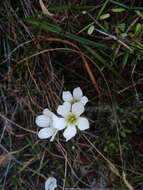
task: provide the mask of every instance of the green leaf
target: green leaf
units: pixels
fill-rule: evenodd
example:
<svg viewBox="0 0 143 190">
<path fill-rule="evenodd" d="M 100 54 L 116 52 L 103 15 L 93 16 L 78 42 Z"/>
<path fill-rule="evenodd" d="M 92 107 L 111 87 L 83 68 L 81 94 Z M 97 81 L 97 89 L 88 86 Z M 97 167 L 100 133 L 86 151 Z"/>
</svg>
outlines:
<svg viewBox="0 0 143 190">
<path fill-rule="evenodd" d="M 135 11 L 138 16 L 143 19 L 143 13 L 140 11 L 137 10 Z"/>
<path fill-rule="evenodd" d="M 126 11 L 126 9 L 124 8 L 114 8 L 110 10 L 113 12 L 118 13 Z"/>
<path fill-rule="evenodd" d="M 134 32 L 136 36 L 140 34 L 141 33 L 143 29 L 143 25 L 139 23 L 137 23 L 135 28 L 135 32 Z"/>
<path fill-rule="evenodd" d="M 104 20 L 110 17 L 110 15 L 111 14 L 108 13 L 104 14 L 100 16 L 100 20 Z"/>
<path fill-rule="evenodd" d="M 88 35 L 91 35 L 94 31 L 95 28 L 94 25 L 92 25 L 88 28 L 88 32 L 87 30 Z"/>
<path fill-rule="evenodd" d="M 111 49 L 105 45 L 89 40 L 83 37 L 78 36 L 69 32 L 65 31 L 60 27 L 56 25 L 54 25 L 42 20 L 42 21 L 37 19 L 29 18 L 27 19 L 26 20 L 26 21 L 34 26 L 35 26 L 40 29 L 44 30 L 48 32 L 50 32 L 54 34 L 58 34 L 56 35 L 67 38 L 75 41 L 80 43 L 82 45 L 87 45 L 101 49 L 107 50 Z"/>
</svg>

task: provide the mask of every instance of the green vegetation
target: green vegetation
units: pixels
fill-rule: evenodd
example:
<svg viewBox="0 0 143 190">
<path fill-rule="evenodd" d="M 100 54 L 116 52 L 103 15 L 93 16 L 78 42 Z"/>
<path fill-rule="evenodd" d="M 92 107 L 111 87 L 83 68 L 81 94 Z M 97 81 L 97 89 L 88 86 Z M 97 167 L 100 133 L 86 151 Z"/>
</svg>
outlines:
<svg viewBox="0 0 143 190">
<path fill-rule="evenodd" d="M 142 139 L 143 135 L 143 44 L 143 12 L 142 1 L 123 1 L 119 0 L 115 1 L 110 0 L 100 1 L 86 1 L 86 0 L 67 2 L 63 0 L 59 1 L 48 1 L 43 1 L 50 13 L 49 15 L 44 15 L 38 1 L 21 0 L 19 1 L 2 0 L 0 8 L 0 31 L 1 35 L 0 42 L 0 119 L 0 190 L 31 190 L 42 189 L 45 181 L 47 177 L 52 176 L 56 177 L 58 181 L 59 189 L 67 187 L 74 188 L 89 188 L 130 189 L 143 189 L 143 143 Z M 48 106 L 51 110 L 55 111 L 60 102 L 62 89 L 71 89 L 80 86 L 90 101 L 87 106 L 87 113 L 90 123 L 90 129 L 78 135 L 73 139 L 67 143 L 59 135 L 53 143 L 46 140 L 42 141 L 37 138 L 37 128 L 35 124 L 35 116 Z M 89 36 L 88 30 L 90 26 L 94 26 L 94 29 Z"/>
</svg>

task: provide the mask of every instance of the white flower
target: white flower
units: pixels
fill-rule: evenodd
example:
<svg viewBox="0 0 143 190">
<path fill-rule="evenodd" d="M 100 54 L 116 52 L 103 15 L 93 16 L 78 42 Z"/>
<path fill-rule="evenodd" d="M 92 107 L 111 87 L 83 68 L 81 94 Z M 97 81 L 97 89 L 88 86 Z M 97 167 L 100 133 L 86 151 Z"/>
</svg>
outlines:
<svg viewBox="0 0 143 190">
<path fill-rule="evenodd" d="M 55 190 L 56 187 L 57 189 L 57 182 L 56 178 L 52 177 L 50 177 L 46 180 L 45 185 L 45 190 Z"/>
<path fill-rule="evenodd" d="M 64 91 L 62 95 L 62 99 L 66 102 L 72 103 L 79 102 L 80 102 L 84 105 L 86 105 L 87 101 L 88 103 L 88 98 L 85 96 L 83 96 L 83 93 L 80 87 L 78 87 L 74 89 L 73 92 L 73 96 L 70 91 Z"/>
<path fill-rule="evenodd" d="M 53 117 L 55 114 L 50 111 L 50 110 L 46 108 L 46 109 L 43 110 L 43 114 L 42 114 L 38 116 L 37 116 L 35 121 L 38 127 L 42 128 L 38 133 L 38 137 L 41 139 L 46 139 L 52 137 L 50 141 L 53 141 L 54 138 L 57 133 L 57 128 L 56 130 L 53 126 Z"/>
<path fill-rule="evenodd" d="M 58 130 L 60 130 L 65 129 L 63 135 L 66 139 L 66 141 L 70 140 L 72 138 L 76 135 L 77 131 L 77 128 L 82 131 L 88 129 L 89 127 L 89 121 L 84 117 L 80 117 L 80 115 L 85 111 L 83 103 L 77 102 L 72 105 L 68 102 L 66 102 L 62 105 L 58 106 L 57 113 L 63 117 L 58 117 L 54 115 L 53 120 L 53 126 Z"/>
</svg>

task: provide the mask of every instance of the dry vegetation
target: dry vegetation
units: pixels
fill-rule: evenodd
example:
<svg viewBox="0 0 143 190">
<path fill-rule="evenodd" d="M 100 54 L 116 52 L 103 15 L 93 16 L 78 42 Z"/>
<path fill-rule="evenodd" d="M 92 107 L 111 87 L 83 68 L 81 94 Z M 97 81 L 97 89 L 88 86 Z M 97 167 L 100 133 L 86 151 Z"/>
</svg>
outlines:
<svg viewBox="0 0 143 190">
<path fill-rule="evenodd" d="M 75 0 L 71 2 L 62 0 L 58 1 L 47 0 L 43 1 L 45 6 L 48 7 L 48 11 L 42 12 L 39 1 L 21 0 L 12 1 L 8 0 L 1 0 L 0 9 L 0 56 L 1 60 L 0 65 L 0 179 L 0 190 L 33 190 L 42 189 L 45 181 L 48 176 L 53 176 L 57 178 L 59 187 L 58 189 L 64 189 L 65 187 L 78 188 L 121 189 L 143 189 L 143 143 L 142 139 L 143 135 L 143 92 L 142 88 L 143 78 L 143 46 L 142 42 L 143 28 L 143 12 L 142 1 L 131 0 L 117 1 L 108 0 L 104 1 L 82 1 Z M 61 100 L 61 94 L 64 89 L 72 89 L 77 86 L 81 87 L 90 100 L 87 107 L 87 114 L 90 121 L 90 130 L 80 134 L 67 143 L 59 135 L 52 144 L 48 140 L 40 141 L 37 137 L 37 128 L 35 124 L 35 116 L 42 111 L 45 106 L 55 111 Z M 87 34 L 88 28 L 92 25 L 96 26 L 94 32 L 90 35 Z"/>
</svg>

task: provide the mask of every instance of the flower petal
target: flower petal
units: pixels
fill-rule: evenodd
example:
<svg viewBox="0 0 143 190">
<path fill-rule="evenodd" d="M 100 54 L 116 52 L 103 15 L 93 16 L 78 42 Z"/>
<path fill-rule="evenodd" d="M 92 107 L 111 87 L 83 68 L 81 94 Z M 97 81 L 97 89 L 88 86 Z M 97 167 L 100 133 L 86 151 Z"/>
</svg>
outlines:
<svg viewBox="0 0 143 190">
<path fill-rule="evenodd" d="M 72 95 L 70 91 L 63 91 L 62 96 L 62 98 L 64 101 L 71 102 L 73 99 Z"/>
<path fill-rule="evenodd" d="M 46 127 L 48 128 L 44 128 L 39 131 L 38 136 L 40 139 L 45 139 L 49 138 L 54 134 L 55 130 L 55 129 L 51 127 Z"/>
<path fill-rule="evenodd" d="M 53 114 L 53 112 L 52 112 L 47 108 L 46 107 L 43 111 L 43 114 L 51 118 Z"/>
<path fill-rule="evenodd" d="M 84 131 L 82 130 L 85 130 L 89 128 L 89 123 L 88 119 L 87 119 L 83 117 L 79 117 L 77 124 L 77 126 L 80 130 Z"/>
<path fill-rule="evenodd" d="M 73 90 L 73 95 L 74 99 L 81 99 L 83 95 L 83 93 L 80 87 L 78 87 Z"/>
<path fill-rule="evenodd" d="M 37 126 L 42 127 L 48 127 L 50 122 L 50 120 L 48 116 L 44 115 L 40 115 L 38 116 L 37 116 L 35 121 L 37 125 Z"/>
<path fill-rule="evenodd" d="M 62 118 L 55 116 L 53 118 L 53 127 L 58 130 L 61 130 L 65 128 L 66 127 L 66 123 L 65 118 Z"/>
<path fill-rule="evenodd" d="M 49 117 L 49 126 L 52 126 L 53 120 L 53 116 L 56 115 L 47 108 L 46 107 L 43 111 L 43 114 Z"/>
<path fill-rule="evenodd" d="M 50 177 L 46 180 L 45 185 L 45 190 L 55 190 L 56 187 L 57 189 L 57 182 L 56 178 L 52 177 Z"/>
<path fill-rule="evenodd" d="M 72 106 L 72 113 L 77 114 L 75 115 L 80 116 L 85 110 L 84 105 L 82 103 L 78 102 L 76 104 L 75 102 Z"/>
<path fill-rule="evenodd" d="M 58 114 L 64 117 L 69 113 L 71 108 L 71 104 L 68 102 L 64 102 L 63 105 L 59 105 L 57 111 Z"/>
<path fill-rule="evenodd" d="M 88 98 L 85 96 L 83 96 L 80 101 L 84 106 L 85 106 L 88 101 Z"/>
<path fill-rule="evenodd" d="M 68 126 L 64 131 L 63 135 L 66 139 L 66 141 L 70 140 L 72 138 L 76 135 L 77 131 L 76 127 L 74 126 Z"/>
</svg>

